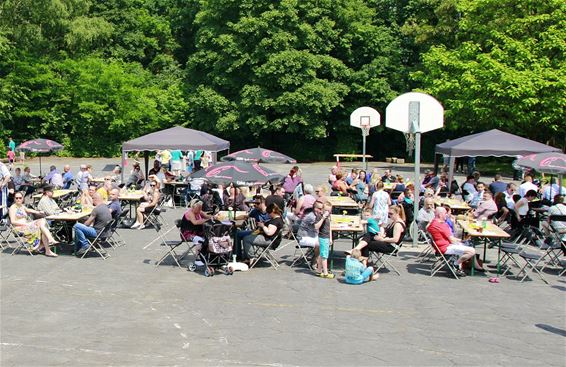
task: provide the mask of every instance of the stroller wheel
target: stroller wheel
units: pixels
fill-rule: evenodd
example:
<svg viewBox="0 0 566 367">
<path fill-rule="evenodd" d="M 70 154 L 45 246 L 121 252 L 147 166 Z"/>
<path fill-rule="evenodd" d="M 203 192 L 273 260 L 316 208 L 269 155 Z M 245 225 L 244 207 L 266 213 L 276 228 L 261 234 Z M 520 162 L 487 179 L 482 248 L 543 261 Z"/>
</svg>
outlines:
<svg viewBox="0 0 566 367">
<path fill-rule="evenodd" d="M 197 268 L 196 264 L 194 263 L 190 263 L 188 266 L 188 270 L 192 272 L 194 272 Z"/>
<path fill-rule="evenodd" d="M 214 276 L 214 268 L 210 267 L 207 267 L 207 269 L 205 269 L 205 273 L 204 273 L 206 277 L 210 277 Z"/>
</svg>

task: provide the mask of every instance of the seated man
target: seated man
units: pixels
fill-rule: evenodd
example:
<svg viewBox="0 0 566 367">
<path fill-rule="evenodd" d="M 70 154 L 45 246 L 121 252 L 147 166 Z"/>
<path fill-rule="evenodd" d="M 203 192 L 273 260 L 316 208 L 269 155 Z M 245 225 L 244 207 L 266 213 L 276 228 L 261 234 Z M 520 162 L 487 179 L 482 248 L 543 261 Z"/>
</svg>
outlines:
<svg viewBox="0 0 566 367">
<path fill-rule="evenodd" d="M 116 219 L 121 215 L 122 211 L 121 205 L 119 199 L 119 193 L 120 193 L 119 189 L 113 188 L 110 192 L 110 196 L 109 194 L 110 201 L 107 205 L 109 210 L 110 210 L 112 217 L 112 219 Z"/>
<path fill-rule="evenodd" d="M 483 194 L 483 198 L 482 199 L 475 210 L 473 210 L 473 215 L 474 219 L 481 219 L 483 218 L 490 219 L 498 212 L 498 208 L 493 198 L 492 194 L 489 190 L 485 190 Z"/>
<path fill-rule="evenodd" d="M 459 257 L 455 265 L 458 267 L 456 271 L 458 276 L 466 276 L 463 270 L 463 263 L 473 258 L 476 253 L 474 248 L 465 245 L 452 235 L 450 228 L 445 222 L 447 214 L 446 208 L 438 207 L 435 211 L 435 217 L 429 225 L 427 229 L 438 248 L 440 252 L 446 255 L 457 255 Z M 475 269 L 479 271 L 484 271 L 484 269 L 477 264 L 475 264 Z"/>
<path fill-rule="evenodd" d="M 112 219 L 112 214 L 98 193 L 94 193 L 92 197 L 95 206 L 89 218 L 86 220 L 84 224 L 80 223 L 76 223 L 73 227 L 75 234 L 75 253 L 77 257 L 82 256 L 88 250 L 89 244 L 86 238 L 94 238 L 101 233 Z"/>
<path fill-rule="evenodd" d="M 475 177 L 472 175 L 468 175 L 466 181 L 462 186 L 462 192 L 463 198 L 466 202 L 470 203 L 477 191 L 475 186 L 476 184 Z"/>
<path fill-rule="evenodd" d="M 74 179 L 73 173 L 72 173 L 69 165 L 65 165 L 64 168 L 64 172 L 62 177 L 63 179 L 63 189 L 70 189 L 70 188 L 73 183 Z"/>
<path fill-rule="evenodd" d="M 418 211 L 417 218 L 417 223 L 423 228 L 434 219 L 435 215 L 434 207 L 435 208 L 434 200 L 431 196 L 424 199 L 424 204 L 422 208 Z"/>
<path fill-rule="evenodd" d="M 43 189 L 43 194 L 37 206 L 37 210 L 46 214 L 47 215 L 52 215 L 57 213 L 61 211 L 58 205 L 53 198 L 53 186 L 45 186 Z"/>
</svg>

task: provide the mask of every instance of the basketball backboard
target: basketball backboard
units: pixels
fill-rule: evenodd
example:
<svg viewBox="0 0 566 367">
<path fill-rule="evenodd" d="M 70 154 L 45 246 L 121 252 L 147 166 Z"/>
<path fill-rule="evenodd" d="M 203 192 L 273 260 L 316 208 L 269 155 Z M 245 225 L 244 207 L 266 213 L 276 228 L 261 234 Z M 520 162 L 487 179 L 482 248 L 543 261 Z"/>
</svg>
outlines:
<svg viewBox="0 0 566 367">
<path fill-rule="evenodd" d="M 360 107 L 351 113 L 350 120 L 350 125 L 359 128 L 370 128 L 375 127 L 380 125 L 380 114 L 374 109 L 370 107 Z"/>
<path fill-rule="evenodd" d="M 429 131 L 442 128 L 444 124 L 444 111 L 443 107 L 436 99 L 429 95 L 417 92 L 410 92 L 399 96 L 389 103 L 386 109 L 386 127 L 406 133 L 413 133 L 418 131 L 411 130 L 411 119 L 418 115 L 419 125 L 418 132 L 423 133 Z"/>
</svg>

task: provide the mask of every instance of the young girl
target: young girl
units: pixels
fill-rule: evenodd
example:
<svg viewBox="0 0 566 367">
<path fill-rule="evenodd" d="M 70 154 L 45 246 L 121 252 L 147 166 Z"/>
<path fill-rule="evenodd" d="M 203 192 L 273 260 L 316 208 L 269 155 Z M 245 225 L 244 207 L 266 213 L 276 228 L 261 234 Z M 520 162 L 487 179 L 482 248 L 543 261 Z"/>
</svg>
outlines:
<svg viewBox="0 0 566 367">
<path fill-rule="evenodd" d="M 351 255 L 346 257 L 345 272 L 345 279 L 346 283 L 353 284 L 361 284 L 368 281 L 373 280 L 377 280 L 380 274 L 373 274 L 373 267 L 367 267 L 366 264 L 367 258 L 362 258 L 360 249 L 355 248 L 351 251 Z"/>
</svg>

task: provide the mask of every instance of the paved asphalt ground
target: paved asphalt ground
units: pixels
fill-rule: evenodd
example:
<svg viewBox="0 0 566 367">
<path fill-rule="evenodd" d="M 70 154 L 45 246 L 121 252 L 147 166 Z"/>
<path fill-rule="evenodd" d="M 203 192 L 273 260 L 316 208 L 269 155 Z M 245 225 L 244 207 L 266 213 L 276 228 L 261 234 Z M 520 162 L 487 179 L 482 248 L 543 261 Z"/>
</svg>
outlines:
<svg viewBox="0 0 566 367">
<path fill-rule="evenodd" d="M 155 244 L 143 250 L 157 233 L 152 228 L 141 230 L 120 230 L 128 245 L 111 251 L 108 260 L 92 257 L 80 260 L 66 253 L 55 259 L 39 256 L 0 254 L 0 366 L 7 366 L 326 366 L 442 366 L 463 365 L 486 366 L 566 366 L 565 277 L 557 278 L 555 271 L 546 275 L 550 286 L 535 277 L 521 284 L 513 278 L 502 278 L 499 284 L 489 283 L 484 275 L 455 280 L 443 274 L 432 278 L 428 276 L 429 264 L 416 262 L 415 257 L 421 249 L 406 246 L 394 263 L 402 275 L 384 271 L 378 281 L 360 286 L 345 285 L 338 276 L 335 280 L 320 279 L 302 268 L 291 268 L 287 265 L 293 254 L 292 245 L 279 252 L 283 265 L 277 271 L 265 266 L 231 276 L 219 274 L 211 278 L 176 267 L 169 262 L 156 268 L 153 264 L 166 250 Z M 322 183 L 330 164 L 303 165 L 307 182 Z M 183 215 L 181 209 L 167 211 L 165 217 L 169 223 Z M 351 244 L 340 240 L 336 245 L 339 258 Z M 90 160 L 99 171 L 109 160 Z M 43 167 L 61 160 L 44 158 Z M 488 250 L 488 258 L 496 256 L 495 250 Z M 275 166 L 281 173 L 289 167 Z"/>
</svg>

